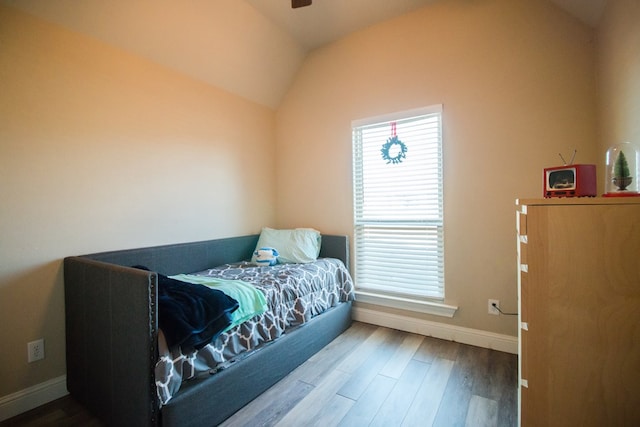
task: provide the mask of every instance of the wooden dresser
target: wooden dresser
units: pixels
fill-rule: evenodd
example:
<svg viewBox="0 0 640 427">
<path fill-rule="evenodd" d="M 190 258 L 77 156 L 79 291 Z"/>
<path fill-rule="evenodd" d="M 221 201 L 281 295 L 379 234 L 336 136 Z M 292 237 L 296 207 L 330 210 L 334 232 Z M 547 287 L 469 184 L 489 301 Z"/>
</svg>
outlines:
<svg viewBox="0 0 640 427">
<path fill-rule="evenodd" d="M 522 426 L 640 426 L 640 198 L 564 198 L 558 199 L 522 200 L 517 201 L 519 326 L 519 421 Z"/>
</svg>

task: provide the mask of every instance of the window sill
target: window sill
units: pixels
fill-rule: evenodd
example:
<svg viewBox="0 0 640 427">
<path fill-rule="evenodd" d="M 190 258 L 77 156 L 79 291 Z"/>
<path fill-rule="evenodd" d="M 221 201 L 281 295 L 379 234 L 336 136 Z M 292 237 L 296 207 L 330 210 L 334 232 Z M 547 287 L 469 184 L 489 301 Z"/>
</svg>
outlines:
<svg viewBox="0 0 640 427">
<path fill-rule="evenodd" d="M 379 294 L 362 291 L 356 291 L 356 301 L 364 303 L 411 311 L 446 317 L 452 318 L 459 307 L 437 302 L 418 300 L 402 297 Z"/>
</svg>

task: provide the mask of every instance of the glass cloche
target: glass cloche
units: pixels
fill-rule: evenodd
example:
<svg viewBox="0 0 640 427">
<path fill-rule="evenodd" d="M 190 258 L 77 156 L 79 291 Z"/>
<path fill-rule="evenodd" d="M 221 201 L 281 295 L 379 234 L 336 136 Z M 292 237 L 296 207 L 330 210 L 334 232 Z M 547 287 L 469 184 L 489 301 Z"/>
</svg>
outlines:
<svg viewBox="0 0 640 427">
<path fill-rule="evenodd" d="M 617 197 L 640 196 L 638 179 L 640 170 L 640 150 L 636 145 L 629 142 L 623 142 L 609 148 L 606 154 L 605 192 L 604 197 Z"/>
</svg>

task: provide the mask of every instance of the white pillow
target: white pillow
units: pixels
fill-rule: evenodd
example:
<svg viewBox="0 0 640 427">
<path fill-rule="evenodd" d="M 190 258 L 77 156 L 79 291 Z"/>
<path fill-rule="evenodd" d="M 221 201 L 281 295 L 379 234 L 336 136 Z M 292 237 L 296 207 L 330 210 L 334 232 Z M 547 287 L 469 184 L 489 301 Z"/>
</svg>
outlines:
<svg viewBox="0 0 640 427">
<path fill-rule="evenodd" d="M 280 230 L 264 227 L 261 232 L 256 248 L 266 247 L 275 248 L 278 252 L 278 263 L 307 263 L 315 261 L 318 257 L 320 251 L 321 241 L 321 235 L 319 231 L 309 228 L 301 228 Z"/>
</svg>

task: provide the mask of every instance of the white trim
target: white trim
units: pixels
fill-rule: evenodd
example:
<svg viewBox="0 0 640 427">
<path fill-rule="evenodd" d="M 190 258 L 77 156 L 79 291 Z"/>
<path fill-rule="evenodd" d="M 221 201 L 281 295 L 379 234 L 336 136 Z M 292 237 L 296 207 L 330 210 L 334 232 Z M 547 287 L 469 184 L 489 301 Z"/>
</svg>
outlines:
<svg viewBox="0 0 640 427">
<path fill-rule="evenodd" d="M 430 114 L 439 113 L 443 112 L 443 104 L 435 104 L 430 106 L 417 108 L 398 112 L 385 114 L 361 119 L 352 120 L 352 128 L 357 127 L 365 126 L 377 123 L 382 123 L 400 120 L 413 117 Z"/>
<path fill-rule="evenodd" d="M 358 290 L 356 292 L 356 301 L 376 305 L 389 307 L 423 313 L 441 316 L 452 318 L 459 307 L 431 301 L 411 299 L 404 297 L 385 295 Z"/>
<path fill-rule="evenodd" d="M 468 328 L 420 319 L 413 318 L 406 316 L 378 311 L 354 306 L 352 312 L 353 320 L 377 325 L 447 340 L 505 352 L 514 354 L 518 354 L 518 338 L 514 336 L 499 334 L 491 332 Z"/>
<path fill-rule="evenodd" d="M 0 421 L 3 421 L 47 403 L 62 397 L 68 394 L 66 386 L 66 375 L 63 375 L 19 391 L 6 396 L 0 397 Z"/>
</svg>

